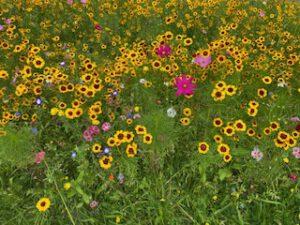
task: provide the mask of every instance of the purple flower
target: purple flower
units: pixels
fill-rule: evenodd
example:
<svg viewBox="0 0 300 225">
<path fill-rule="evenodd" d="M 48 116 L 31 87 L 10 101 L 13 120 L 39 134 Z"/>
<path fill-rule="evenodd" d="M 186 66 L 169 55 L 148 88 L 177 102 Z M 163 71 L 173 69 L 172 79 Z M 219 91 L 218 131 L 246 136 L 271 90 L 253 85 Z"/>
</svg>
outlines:
<svg viewBox="0 0 300 225">
<path fill-rule="evenodd" d="M 260 161 L 263 157 L 263 153 L 261 152 L 257 146 L 255 147 L 254 148 L 252 152 L 251 151 L 251 156 L 255 159 L 257 160 L 255 161 Z"/>
<path fill-rule="evenodd" d="M 2 25 L 0 25 L 0 30 L 1 32 L 4 28 L 4 26 Z"/>
<path fill-rule="evenodd" d="M 42 103 L 42 100 L 39 98 L 36 99 L 36 104 L 39 105 L 43 104 Z"/>
<path fill-rule="evenodd" d="M 77 153 L 73 151 L 71 154 L 71 156 L 72 158 L 76 158 L 77 154 Z"/>
</svg>

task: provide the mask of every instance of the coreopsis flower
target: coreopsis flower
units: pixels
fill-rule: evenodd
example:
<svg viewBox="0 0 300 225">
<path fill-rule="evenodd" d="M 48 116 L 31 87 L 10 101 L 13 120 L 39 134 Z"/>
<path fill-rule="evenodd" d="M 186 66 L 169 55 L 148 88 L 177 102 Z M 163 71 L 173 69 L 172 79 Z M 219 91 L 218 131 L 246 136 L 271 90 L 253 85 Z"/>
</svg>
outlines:
<svg viewBox="0 0 300 225">
<path fill-rule="evenodd" d="M 254 148 L 252 152 L 251 151 L 251 156 L 258 161 L 259 161 L 263 158 L 263 154 L 259 149 L 257 146 L 255 147 Z"/>
<path fill-rule="evenodd" d="M 193 78 L 191 77 L 187 77 L 186 75 L 182 75 L 180 76 L 175 78 L 175 85 L 177 88 L 176 96 L 185 95 L 193 95 L 195 88 L 196 90 L 196 85 L 192 82 Z"/>
<path fill-rule="evenodd" d="M 41 198 L 36 204 L 37 209 L 41 212 L 45 212 L 50 206 L 51 202 L 49 198 Z"/>
</svg>

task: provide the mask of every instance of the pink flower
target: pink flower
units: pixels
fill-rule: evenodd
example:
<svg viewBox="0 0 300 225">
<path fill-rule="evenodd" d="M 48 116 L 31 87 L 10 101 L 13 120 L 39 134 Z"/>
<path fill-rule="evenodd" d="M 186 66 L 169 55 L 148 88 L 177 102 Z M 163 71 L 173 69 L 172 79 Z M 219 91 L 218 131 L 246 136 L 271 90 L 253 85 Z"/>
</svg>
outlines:
<svg viewBox="0 0 300 225">
<path fill-rule="evenodd" d="M 260 161 L 263 157 L 263 153 L 257 148 L 259 147 L 254 147 L 253 151 L 251 152 L 251 156 L 258 161 Z"/>
<path fill-rule="evenodd" d="M 205 68 L 210 64 L 212 60 L 210 55 L 207 56 L 197 55 L 193 61 L 196 64 L 203 68 Z"/>
<path fill-rule="evenodd" d="M 293 153 L 292 153 L 295 158 L 300 159 L 300 147 L 294 147 L 293 149 Z"/>
<path fill-rule="evenodd" d="M 110 130 L 111 126 L 109 122 L 104 122 L 101 127 L 103 131 L 107 132 L 108 131 Z"/>
<path fill-rule="evenodd" d="M 5 22 L 7 24 L 11 24 L 11 19 L 6 19 Z"/>
<path fill-rule="evenodd" d="M 83 4 L 86 4 L 87 2 L 87 0 L 81 0 L 82 5 Z"/>
<path fill-rule="evenodd" d="M 265 12 L 264 11 L 260 11 L 259 14 L 260 17 L 264 17 L 265 16 Z"/>
<path fill-rule="evenodd" d="M 83 133 L 83 136 L 86 141 L 92 141 L 93 138 L 92 135 L 89 130 L 85 130 Z"/>
<path fill-rule="evenodd" d="M 35 157 L 35 162 L 36 164 L 40 164 L 43 160 L 45 156 L 45 152 L 43 151 L 41 151 L 37 153 Z"/>
<path fill-rule="evenodd" d="M 97 135 L 98 135 L 100 131 L 98 127 L 94 125 L 93 125 L 89 127 L 88 130 L 89 132 L 92 136 Z"/>
<path fill-rule="evenodd" d="M 291 173 L 289 176 L 290 180 L 294 182 L 298 181 L 297 180 L 297 175 L 295 173 Z"/>
<path fill-rule="evenodd" d="M 295 117 L 291 117 L 290 120 L 292 122 L 300 122 L 300 118 L 296 116 Z"/>
<path fill-rule="evenodd" d="M 193 94 L 195 89 L 196 89 L 196 85 L 193 83 L 193 79 L 192 77 L 188 78 L 186 75 L 182 75 L 180 76 L 175 78 L 175 85 L 177 88 L 176 96 L 183 95 L 191 95 Z"/>
<path fill-rule="evenodd" d="M 73 4 L 73 0 L 67 0 L 67 4 L 72 5 Z"/>
<path fill-rule="evenodd" d="M 162 58 L 167 57 L 170 55 L 171 55 L 172 49 L 171 51 L 171 47 L 166 44 L 163 44 L 161 45 L 157 48 L 156 53 L 158 56 Z"/>
</svg>

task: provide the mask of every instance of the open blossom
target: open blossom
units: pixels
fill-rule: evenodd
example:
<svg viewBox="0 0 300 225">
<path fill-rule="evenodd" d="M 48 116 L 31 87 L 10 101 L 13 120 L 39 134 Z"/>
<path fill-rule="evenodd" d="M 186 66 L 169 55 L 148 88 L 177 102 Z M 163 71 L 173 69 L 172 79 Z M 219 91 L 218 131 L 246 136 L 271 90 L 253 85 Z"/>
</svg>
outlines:
<svg viewBox="0 0 300 225">
<path fill-rule="evenodd" d="M 300 122 L 300 118 L 296 116 L 295 117 L 291 117 L 290 120 L 292 122 Z"/>
<path fill-rule="evenodd" d="M 107 132 L 108 131 L 110 130 L 111 126 L 109 122 L 104 122 L 101 127 L 103 131 Z"/>
<path fill-rule="evenodd" d="M 156 53 L 159 57 L 163 58 L 164 57 L 169 57 L 167 56 L 171 55 L 171 47 L 166 44 L 163 44 L 161 45 L 157 48 Z"/>
<path fill-rule="evenodd" d="M 172 107 L 168 109 L 167 112 L 167 116 L 173 118 L 175 117 L 177 113 L 175 109 Z"/>
<path fill-rule="evenodd" d="M 91 142 L 93 138 L 92 135 L 89 130 L 85 130 L 83 133 L 83 137 L 85 140 L 90 142 L 90 140 Z"/>
<path fill-rule="evenodd" d="M 89 127 L 88 130 L 92 136 L 97 135 L 98 135 L 100 131 L 98 127 L 94 125 L 93 125 Z"/>
<path fill-rule="evenodd" d="M 293 153 L 292 153 L 295 158 L 300 159 L 300 147 L 294 147 L 293 149 Z"/>
<path fill-rule="evenodd" d="M 263 153 L 259 150 L 257 146 L 255 147 L 254 148 L 252 152 L 251 151 L 251 156 L 258 161 L 260 161 L 263 157 Z"/>
<path fill-rule="evenodd" d="M 206 56 L 198 55 L 194 58 L 193 62 L 203 68 L 205 68 L 210 64 L 212 60 L 210 55 Z"/>
<path fill-rule="evenodd" d="M 193 94 L 195 89 L 196 89 L 196 85 L 193 82 L 193 78 L 191 77 L 188 78 L 186 75 L 182 75 L 180 76 L 175 78 L 175 85 L 177 88 L 176 96 L 183 95 L 191 95 Z"/>
<path fill-rule="evenodd" d="M 40 164 L 43 160 L 45 156 L 45 152 L 43 151 L 41 151 L 37 153 L 35 157 L 35 162 L 36 164 Z"/>
</svg>

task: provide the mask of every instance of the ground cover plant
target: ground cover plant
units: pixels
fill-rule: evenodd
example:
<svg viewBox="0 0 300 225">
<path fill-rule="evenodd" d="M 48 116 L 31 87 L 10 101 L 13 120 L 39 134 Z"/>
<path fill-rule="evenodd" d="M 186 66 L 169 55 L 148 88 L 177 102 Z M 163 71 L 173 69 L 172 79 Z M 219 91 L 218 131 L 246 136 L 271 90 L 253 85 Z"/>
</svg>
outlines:
<svg viewBox="0 0 300 225">
<path fill-rule="evenodd" d="M 300 85 L 299 64 L 300 2 L 290 0 L 203 0 L 199 1 L 165 0 L 115 0 L 0 0 L 0 225 L 29 224 L 61 225 L 72 224 L 184 225 L 188 224 L 223 225 L 300 225 L 299 161 L 300 155 Z"/>
</svg>

